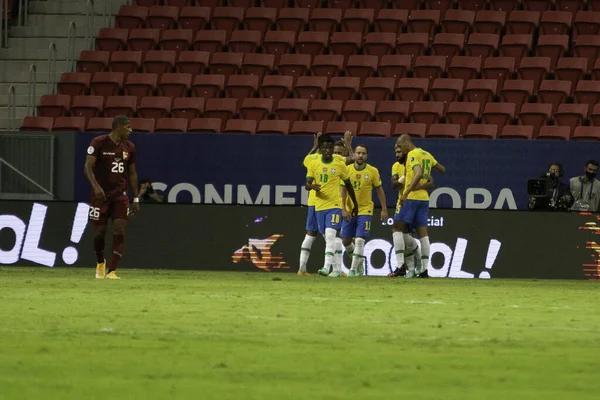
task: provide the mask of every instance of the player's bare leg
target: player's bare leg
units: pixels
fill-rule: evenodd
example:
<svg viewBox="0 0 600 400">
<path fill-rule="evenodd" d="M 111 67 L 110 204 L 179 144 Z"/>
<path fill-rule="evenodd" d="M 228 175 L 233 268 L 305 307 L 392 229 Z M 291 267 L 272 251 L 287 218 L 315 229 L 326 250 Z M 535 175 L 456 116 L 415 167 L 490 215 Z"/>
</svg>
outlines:
<svg viewBox="0 0 600 400">
<path fill-rule="evenodd" d="M 299 276 L 308 276 L 307 268 L 307 264 L 310 254 L 311 248 L 317 236 L 317 232 L 311 231 L 306 231 L 306 234 L 301 246 L 300 263 L 299 270 L 297 274 Z"/>
<path fill-rule="evenodd" d="M 107 279 L 120 279 L 116 274 L 117 267 L 120 260 L 122 256 L 124 251 L 125 233 L 127 222 L 127 220 L 123 219 L 114 219 L 113 222 L 113 233 L 112 254 L 110 259 L 108 273 L 106 276 Z"/>
<path fill-rule="evenodd" d="M 106 274 L 106 262 L 104 253 L 105 247 L 105 240 L 107 228 L 106 224 L 100 226 L 94 226 L 93 241 L 94 250 L 96 255 L 97 262 L 96 269 L 96 279 L 104 279 Z"/>
<path fill-rule="evenodd" d="M 421 260 L 422 264 L 419 273 L 423 273 L 427 271 L 429 266 L 430 247 L 430 243 L 427 230 L 427 225 L 422 227 L 418 227 L 416 228 L 418 236 L 419 236 L 421 245 Z"/>
</svg>

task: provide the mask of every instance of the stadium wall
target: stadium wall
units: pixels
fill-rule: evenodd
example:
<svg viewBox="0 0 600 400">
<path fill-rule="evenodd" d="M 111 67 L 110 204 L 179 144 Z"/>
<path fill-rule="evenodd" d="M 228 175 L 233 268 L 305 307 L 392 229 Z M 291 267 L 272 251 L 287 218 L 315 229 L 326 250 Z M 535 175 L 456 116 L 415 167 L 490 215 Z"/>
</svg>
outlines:
<svg viewBox="0 0 600 400">
<path fill-rule="evenodd" d="M 125 254 L 121 264 L 122 268 L 159 268 L 205 270 L 296 272 L 300 245 L 304 236 L 306 207 L 284 207 L 175 204 L 143 204 L 140 214 L 131 218 L 128 229 Z M 564 213 L 550 215 L 546 213 L 439 209 L 431 211 L 430 230 L 432 257 L 430 275 L 434 277 L 473 278 L 535 278 L 598 279 L 600 268 L 598 237 L 600 216 L 590 214 Z M 0 265 L 94 267 L 95 259 L 92 249 L 91 228 L 87 222 L 88 204 L 81 202 L 52 202 L 44 203 L 3 201 L 0 211 Z M 365 248 L 366 274 L 373 276 L 386 275 L 397 266 L 391 242 L 390 220 L 378 224 L 373 224 L 372 235 Z M 321 266 L 324 252 L 324 242 L 320 239 L 315 242 L 309 262 L 309 271 L 314 272 Z M 345 266 L 351 263 L 345 255 Z M 548 232 L 556 233 L 550 239 Z"/>
<path fill-rule="evenodd" d="M 171 202 L 193 203 L 276 205 L 293 205 L 306 204 L 307 194 L 303 187 L 306 172 L 302 165 L 303 158 L 312 146 L 312 137 L 259 135 L 203 134 L 156 134 L 142 133 L 131 135 L 139 154 L 137 164 L 140 177 L 153 179 L 155 188 Z M 434 174 L 436 188 L 432 193 L 431 206 L 441 208 L 494 209 L 527 209 L 526 181 L 546 172 L 549 164 L 554 161 L 561 161 L 565 168 L 565 178 L 582 174 L 587 160 L 600 157 L 600 143 L 591 142 L 480 140 L 423 139 L 415 142 L 432 153 L 449 170 L 445 176 Z M 356 137 L 353 144 L 364 143 L 369 147 L 369 162 L 380 169 L 389 206 L 394 204 L 396 194 L 390 187 L 391 166 L 395 162 L 394 139 Z M 75 178 L 75 201 L 89 201 L 89 185 L 83 174 L 83 165 L 87 148 L 95 134 L 91 133 L 76 134 Z"/>
</svg>

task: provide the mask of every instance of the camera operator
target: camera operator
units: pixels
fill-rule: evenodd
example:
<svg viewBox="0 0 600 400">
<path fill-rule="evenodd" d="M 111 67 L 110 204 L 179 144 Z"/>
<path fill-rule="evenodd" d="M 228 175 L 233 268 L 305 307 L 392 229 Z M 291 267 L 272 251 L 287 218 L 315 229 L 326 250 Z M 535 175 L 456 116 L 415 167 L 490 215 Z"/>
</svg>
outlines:
<svg viewBox="0 0 600 400">
<path fill-rule="evenodd" d="M 574 177 L 570 179 L 570 188 L 575 200 L 571 211 L 596 212 L 599 210 L 600 194 L 600 181 L 595 179 L 599 168 L 599 163 L 595 160 L 591 160 L 586 163 L 586 165 L 583 176 Z"/>
<path fill-rule="evenodd" d="M 139 197 L 141 202 L 150 203 L 163 203 L 163 197 L 157 194 L 154 190 L 152 186 L 152 181 L 148 179 L 141 179 L 140 184 Z"/>
<path fill-rule="evenodd" d="M 532 179 L 528 181 L 528 195 L 530 196 L 529 207 L 530 210 L 563 211 L 568 211 L 573 203 L 573 197 L 568 185 L 562 181 L 564 171 L 561 163 L 554 162 L 548 167 L 548 171 L 542 175 L 540 179 Z"/>
</svg>

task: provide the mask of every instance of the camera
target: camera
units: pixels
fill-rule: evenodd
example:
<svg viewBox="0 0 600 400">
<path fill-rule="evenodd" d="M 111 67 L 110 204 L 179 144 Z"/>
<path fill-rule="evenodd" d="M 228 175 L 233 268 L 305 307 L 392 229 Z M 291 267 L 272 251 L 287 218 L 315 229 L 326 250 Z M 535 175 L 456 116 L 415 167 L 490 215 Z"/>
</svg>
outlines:
<svg viewBox="0 0 600 400">
<path fill-rule="evenodd" d="M 529 179 L 527 182 L 527 193 L 529 197 L 536 198 L 544 198 L 552 196 L 552 189 L 549 184 L 549 180 L 544 178 L 538 178 L 534 179 Z"/>
</svg>

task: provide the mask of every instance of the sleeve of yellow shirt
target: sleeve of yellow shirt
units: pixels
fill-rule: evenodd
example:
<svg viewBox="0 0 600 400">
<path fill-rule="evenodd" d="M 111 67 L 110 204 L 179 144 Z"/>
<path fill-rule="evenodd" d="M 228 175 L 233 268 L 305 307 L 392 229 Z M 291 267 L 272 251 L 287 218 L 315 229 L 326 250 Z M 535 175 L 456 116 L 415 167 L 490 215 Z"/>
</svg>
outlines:
<svg viewBox="0 0 600 400">
<path fill-rule="evenodd" d="M 304 167 L 308 167 L 309 159 L 310 155 L 306 155 L 303 161 L 303 163 Z"/>
<path fill-rule="evenodd" d="M 312 162 L 307 165 L 307 173 L 306 177 L 309 178 L 314 178 L 315 176 L 313 169 L 314 162 Z"/>
<path fill-rule="evenodd" d="M 419 152 L 415 149 L 408 153 L 409 166 L 412 171 L 416 166 L 421 165 L 421 156 Z"/>
<path fill-rule="evenodd" d="M 340 167 L 340 179 L 343 181 L 349 178 L 349 174 L 347 166 L 346 166 L 344 162 Z"/>
<path fill-rule="evenodd" d="M 397 162 L 393 164 L 391 172 L 392 177 L 399 177 L 399 163 Z"/>
</svg>

